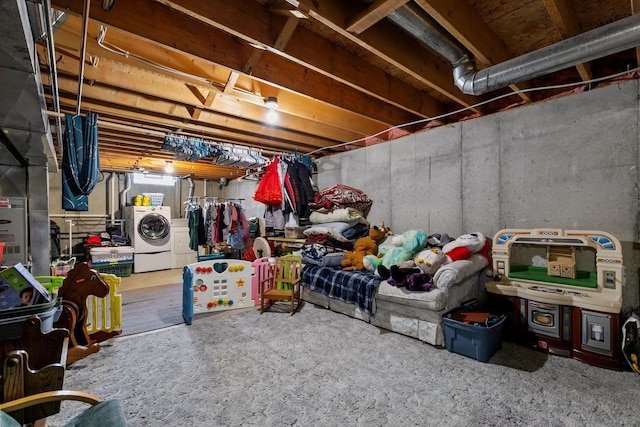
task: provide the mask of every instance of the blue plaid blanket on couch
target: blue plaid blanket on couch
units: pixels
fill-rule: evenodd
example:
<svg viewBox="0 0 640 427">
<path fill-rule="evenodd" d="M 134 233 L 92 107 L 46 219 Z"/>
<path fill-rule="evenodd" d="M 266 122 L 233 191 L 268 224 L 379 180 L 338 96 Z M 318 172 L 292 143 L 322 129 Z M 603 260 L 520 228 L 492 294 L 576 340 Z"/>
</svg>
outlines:
<svg viewBox="0 0 640 427">
<path fill-rule="evenodd" d="M 345 271 L 339 268 L 329 267 L 322 267 L 314 265 L 304 265 L 302 272 L 302 285 L 308 289 L 321 293 L 331 298 L 337 299 L 343 302 L 356 305 L 367 313 L 372 314 L 372 308 L 374 297 L 382 278 L 366 271 Z"/>
</svg>

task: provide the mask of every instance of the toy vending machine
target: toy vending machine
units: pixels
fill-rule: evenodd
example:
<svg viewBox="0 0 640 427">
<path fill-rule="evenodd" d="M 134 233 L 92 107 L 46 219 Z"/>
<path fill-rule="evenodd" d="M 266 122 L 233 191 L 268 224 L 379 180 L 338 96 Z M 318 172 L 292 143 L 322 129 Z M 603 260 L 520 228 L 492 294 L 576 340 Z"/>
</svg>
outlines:
<svg viewBox="0 0 640 427">
<path fill-rule="evenodd" d="M 219 259 L 198 262 L 184 266 L 183 271 L 183 318 L 187 324 L 191 324 L 195 314 L 251 307 L 255 305 L 252 293 L 252 285 L 253 267 L 251 262 L 237 259 Z"/>
</svg>

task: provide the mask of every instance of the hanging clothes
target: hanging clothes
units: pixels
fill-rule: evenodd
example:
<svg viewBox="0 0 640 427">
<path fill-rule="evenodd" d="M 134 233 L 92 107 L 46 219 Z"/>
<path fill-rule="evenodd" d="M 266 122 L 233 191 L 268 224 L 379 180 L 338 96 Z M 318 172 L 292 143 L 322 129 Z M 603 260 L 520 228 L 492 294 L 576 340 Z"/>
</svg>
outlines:
<svg viewBox="0 0 640 427">
<path fill-rule="evenodd" d="M 202 216 L 202 208 L 198 206 L 188 211 L 188 215 L 189 237 L 190 237 L 189 244 L 190 249 L 196 251 L 198 250 L 200 241 L 199 235 L 200 235 L 199 229 Z"/>
<path fill-rule="evenodd" d="M 266 168 L 264 175 L 259 182 L 253 197 L 256 201 L 269 205 L 281 204 L 283 196 L 282 194 L 281 181 L 278 174 L 279 164 L 280 161 L 278 157 L 275 157 Z"/>
<path fill-rule="evenodd" d="M 86 117 L 65 114 L 65 131 L 63 139 L 62 184 L 62 209 L 76 211 L 88 211 L 88 196 L 92 191 L 98 181 L 100 173 L 99 163 L 97 114 L 87 112 Z"/>
<path fill-rule="evenodd" d="M 227 243 L 234 249 L 239 250 L 243 250 L 248 242 L 247 235 L 248 237 L 248 221 L 247 221 L 242 207 L 238 204 L 231 204 L 232 214 L 232 219 L 227 239 Z"/>
<path fill-rule="evenodd" d="M 217 242 L 215 238 L 216 235 L 215 231 L 218 212 L 216 205 L 213 203 L 207 203 L 206 208 L 205 218 L 206 240 L 206 244 L 211 247 L 215 246 Z"/>
</svg>

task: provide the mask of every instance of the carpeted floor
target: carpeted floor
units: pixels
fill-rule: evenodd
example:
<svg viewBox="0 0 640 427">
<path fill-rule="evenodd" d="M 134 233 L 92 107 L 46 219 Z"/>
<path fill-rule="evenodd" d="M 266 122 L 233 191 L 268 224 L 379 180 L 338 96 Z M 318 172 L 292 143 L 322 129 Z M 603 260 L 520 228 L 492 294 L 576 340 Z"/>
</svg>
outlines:
<svg viewBox="0 0 640 427">
<path fill-rule="evenodd" d="M 427 425 L 530 426 L 606 426 L 639 425 L 637 391 L 640 378 L 636 373 L 605 370 L 570 359 L 547 355 L 510 343 L 503 343 L 502 349 L 487 363 L 482 363 L 395 333 L 386 332 L 364 322 L 306 304 L 292 317 L 285 311 L 260 314 L 255 310 L 234 313 L 223 317 L 196 318 L 192 326 L 184 324 L 152 332 L 116 338 L 107 342 L 99 352 L 71 365 L 65 376 L 65 387 L 121 400 L 130 426 L 423 426 Z M 58 426 L 85 405 L 65 402 L 61 413 L 48 419 L 48 426 Z"/>
<path fill-rule="evenodd" d="M 134 289 L 121 292 L 123 304 L 122 313 L 122 335 L 131 335 L 173 326 L 183 323 L 182 312 L 182 282 L 173 284 Z"/>
</svg>

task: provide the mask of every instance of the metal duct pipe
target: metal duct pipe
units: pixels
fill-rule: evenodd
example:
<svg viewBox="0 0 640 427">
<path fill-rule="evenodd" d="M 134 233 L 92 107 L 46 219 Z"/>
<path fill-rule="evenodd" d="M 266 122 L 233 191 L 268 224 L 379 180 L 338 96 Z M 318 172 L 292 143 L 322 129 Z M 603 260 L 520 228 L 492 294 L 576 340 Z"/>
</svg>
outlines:
<svg viewBox="0 0 640 427">
<path fill-rule="evenodd" d="M 109 213 L 110 221 L 110 225 L 113 226 L 115 221 L 115 210 L 116 212 L 115 195 L 116 192 L 115 187 L 115 176 L 114 172 L 110 172 L 107 179 L 109 183 L 108 192 Z"/>
<path fill-rule="evenodd" d="M 189 185 L 188 198 L 190 199 L 193 197 L 195 185 L 192 178 L 190 177 L 187 178 Z"/>
<path fill-rule="evenodd" d="M 640 14 L 633 15 L 535 51 L 490 67 L 480 71 L 470 73 L 465 69 L 458 70 L 460 84 L 455 83 L 465 94 L 482 94 L 516 83 L 534 78 L 629 49 L 634 48 L 640 44 Z"/>
<path fill-rule="evenodd" d="M 53 104 L 54 110 L 57 114 L 61 112 L 60 108 L 57 67 L 55 55 L 55 48 L 53 36 L 53 27 L 51 13 L 51 0 L 44 0 L 42 8 L 44 17 L 47 42 L 47 48 L 50 66 L 50 73 Z M 63 136 L 61 118 L 59 115 L 55 117 L 56 125 L 56 132 L 58 140 L 58 154 L 62 159 L 62 140 Z"/>
<path fill-rule="evenodd" d="M 640 45 L 640 14 L 630 16 L 571 38 L 479 71 L 469 51 L 454 38 L 427 14 L 411 5 L 407 5 L 396 10 L 388 15 L 389 19 L 448 61 L 453 67 L 454 84 L 465 94 L 478 95 L 596 59 Z"/>
<path fill-rule="evenodd" d="M 124 185 L 125 187 L 120 193 L 120 198 L 119 202 L 120 202 L 121 216 L 124 220 L 124 208 L 126 205 L 126 201 L 127 195 L 130 190 L 132 186 L 130 174 L 129 173 L 125 173 L 125 181 Z"/>
<path fill-rule="evenodd" d="M 449 62 L 454 68 L 469 62 L 475 63 L 473 56 L 463 45 L 443 28 L 429 15 L 412 4 L 408 4 L 403 7 L 397 9 L 387 16 L 391 21 Z"/>
<path fill-rule="evenodd" d="M 81 108 L 82 92 L 84 73 L 84 66 L 86 51 L 86 47 L 87 31 L 89 16 L 90 0 L 85 0 L 84 3 L 83 15 L 82 28 L 82 34 L 81 45 L 79 71 L 78 83 L 77 98 L 76 115 L 80 115 Z"/>
</svg>

